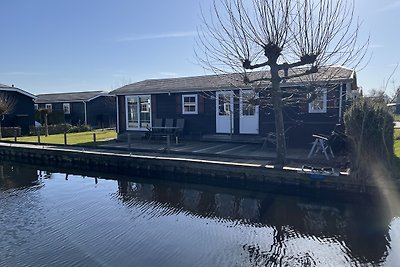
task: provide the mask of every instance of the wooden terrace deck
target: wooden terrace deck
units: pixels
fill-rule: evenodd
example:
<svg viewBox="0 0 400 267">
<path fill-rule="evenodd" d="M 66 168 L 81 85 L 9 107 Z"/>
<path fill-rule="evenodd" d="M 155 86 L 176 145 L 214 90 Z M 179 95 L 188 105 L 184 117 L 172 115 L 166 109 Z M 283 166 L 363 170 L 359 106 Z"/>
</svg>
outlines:
<svg viewBox="0 0 400 267">
<path fill-rule="evenodd" d="M 271 145 L 266 147 L 259 143 L 248 143 L 221 141 L 217 142 L 205 141 L 184 141 L 178 144 L 171 142 L 169 149 L 165 140 L 158 140 L 149 142 L 145 140 L 132 140 L 130 146 L 128 142 L 112 142 L 99 146 L 99 148 L 108 149 L 115 149 L 124 151 L 139 152 L 146 152 L 163 153 L 173 155 L 178 155 L 195 156 L 215 158 L 223 158 L 237 161 L 254 162 L 262 162 L 266 163 L 271 162 L 275 159 L 276 155 L 275 149 Z M 288 148 L 287 153 L 288 162 L 292 165 L 296 165 L 301 167 L 301 164 L 313 164 L 319 166 L 343 167 L 347 160 L 342 156 L 338 156 L 330 160 L 326 160 L 323 154 L 318 155 L 309 159 L 307 158 L 311 144 L 309 149 L 294 149 Z"/>
</svg>

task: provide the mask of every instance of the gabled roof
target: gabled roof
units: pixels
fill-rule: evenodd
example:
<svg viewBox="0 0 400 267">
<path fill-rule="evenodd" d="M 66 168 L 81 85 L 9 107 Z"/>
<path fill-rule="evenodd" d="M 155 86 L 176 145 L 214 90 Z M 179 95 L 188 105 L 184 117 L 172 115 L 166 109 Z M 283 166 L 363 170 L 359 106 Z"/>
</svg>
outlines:
<svg viewBox="0 0 400 267">
<path fill-rule="evenodd" d="M 85 92 L 79 92 L 61 93 L 41 94 L 37 95 L 36 103 L 47 103 L 66 102 L 87 102 L 101 96 L 108 95 L 108 93 L 103 91 L 87 91 Z"/>
<path fill-rule="evenodd" d="M 262 84 L 256 84 L 248 85 L 243 82 L 243 73 L 231 73 L 233 74 L 210 75 L 189 77 L 162 79 L 150 79 L 126 85 L 110 92 L 110 94 L 118 95 L 135 94 L 152 94 L 163 93 L 184 92 L 209 91 L 238 88 L 248 88 L 258 86 L 263 86 L 268 87 L 270 83 L 268 82 L 262 82 Z M 287 80 L 284 84 L 286 86 L 304 85 L 305 83 L 316 82 L 328 82 L 332 83 L 353 81 L 355 78 L 355 71 L 341 66 L 321 67 L 318 73 L 308 75 Z M 269 78 L 269 71 L 257 71 L 248 73 L 249 79 Z M 288 76 L 304 72 L 305 68 L 298 68 L 294 69 L 289 69 Z M 284 76 L 282 70 L 281 77 Z"/>
<path fill-rule="evenodd" d="M 4 85 L 5 84 L 0 84 L 0 91 L 8 91 L 17 92 L 27 96 L 33 99 L 36 99 L 36 96 L 26 91 L 16 87 L 12 86 Z"/>
</svg>

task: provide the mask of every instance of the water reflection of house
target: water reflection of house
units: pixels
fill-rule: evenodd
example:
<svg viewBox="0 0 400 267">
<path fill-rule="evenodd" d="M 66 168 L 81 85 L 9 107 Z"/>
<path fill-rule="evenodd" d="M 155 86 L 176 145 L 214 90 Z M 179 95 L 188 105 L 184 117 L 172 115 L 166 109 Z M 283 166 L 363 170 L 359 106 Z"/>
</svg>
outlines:
<svg viewBox="0 0 400 267">
<path fill-rule="evenodd" d="M 183 187 L 176 185 L 172 186 L 164 184 L 140 184 L 132 182 L 124 181 L 119 183 L 119 191 L 122 201 L 130 205 L 132 201 L 145 202 L 151 205 L 160 204 L 171 212 L 188 212 L 198 217 L 204 217 L 237 221 L 242 224 L 272 227 L 275 235 L 274 239 L 279 250 L 283 247 L 285 242 L 295 239 L 316 239 L 321 240 L 328 238 L 345 245 L 349 254 L 366 262 L 379 262 L 387 253 L 388 241 L 386 237 L 388 233 L 387 227 L 392 220 L 377 203 L 365 206 L 364 200 L 360 201 L 364 208 L 360 209 L 358 200 L 349 203 L 339 202 L 325 202 L 319 198 L 315 200 L 292 196 L 265 194 L 257 194 L 253 197 L 247 193 L 242 195 L 238 193 L 215 188 L 208 188 L 204 190 L 191 188 L 187 186 Z M 270 251 L 261 252 L 268 256 L 274 249 Z M 244 246 L 244 249 L 254 250 L 251 246 Z"/>
<path fill-rule="evenodd" d="M 27 166 L 16 164 L 10 165 L 12 164 L 0 164 L 0 189 L 5 190 L 15 188 L 21 188 L 30 187 L 38 184 L 39 182 L 36 168 L 34 168 Z"/>
</svg>

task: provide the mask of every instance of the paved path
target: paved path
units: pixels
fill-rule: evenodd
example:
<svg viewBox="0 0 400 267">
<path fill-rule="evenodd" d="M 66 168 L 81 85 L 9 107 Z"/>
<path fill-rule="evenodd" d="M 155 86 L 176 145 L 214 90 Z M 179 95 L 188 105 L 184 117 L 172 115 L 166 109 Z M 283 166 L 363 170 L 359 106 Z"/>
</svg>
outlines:
<svg viewBox="0 0 400 267">
<path fill-rule="evenodd" d="M 400 129 L 400 122 L 394 122 L 395 124 L 394 128 L 396 129 Z"/>
</svg>

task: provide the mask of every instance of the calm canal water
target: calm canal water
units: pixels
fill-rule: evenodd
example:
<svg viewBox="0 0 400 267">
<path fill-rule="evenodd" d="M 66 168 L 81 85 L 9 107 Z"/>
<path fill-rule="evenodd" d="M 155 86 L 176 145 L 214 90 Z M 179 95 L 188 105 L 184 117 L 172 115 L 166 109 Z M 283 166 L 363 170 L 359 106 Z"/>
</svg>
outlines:
<svg viewBox="0 0 400 267">
<path fill-rule="evenodd" d="M 384 201 L 358 198 L 350 199 L 337 196 L 336 200 L 320 196 L 299 196 L 234 190 L 204 186 L 162 182 L 140 182 L 133 178 L 128 181 L 117 176 L 107 179 L 45 172 L 32 167 L 13 164 L 0 164 L 0 266 L 400 266 L 400 216 L 394 212 L 388 212 Z"/>
</svg>

